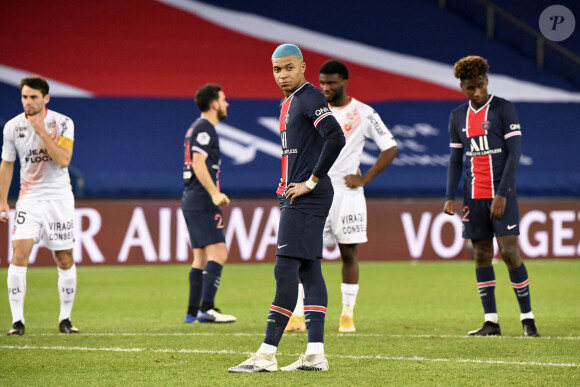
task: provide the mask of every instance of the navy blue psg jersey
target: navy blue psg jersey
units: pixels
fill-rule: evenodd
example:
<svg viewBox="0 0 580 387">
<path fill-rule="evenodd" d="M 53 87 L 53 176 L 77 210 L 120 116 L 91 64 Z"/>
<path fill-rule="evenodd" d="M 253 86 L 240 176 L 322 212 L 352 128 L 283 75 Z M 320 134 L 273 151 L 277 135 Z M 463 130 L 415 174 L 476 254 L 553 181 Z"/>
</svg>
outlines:
<svg viewBox="0 0 580 387">
<path fill-rule="evenodd" d="M 341 129 L 333 115 L 323 94 L 311 84 L 307 82 L 300 87 L 290 96 L 282 100 L 279 125 L 282 148 L 282 161 L 281 180 L 276 192 L 280 195 L 284 194 L 288 184 L 304 182 L 309 179 L 316 166 L 325 143 L 325 139 L 331 131 Z M 295 202 L 299 208 L 302 204 L 308 206 L 308 202 L 316 202 L 319 195 L 333 195 L 332 186 L 328 177 L 325 173 L 324 176 L 315 175 L 321 179 L 315 190 L 308 194 L 297 198 Z"/>
<path fill-rule="evenodd" d="M 486 104 L 477 110 L 473 108 L 469 101 L 452 111 L 449 124 L 450 142 L 450 147 L 464 149 L 465 159 L 465 174 L 464 195 L 473 199 L 493 199 L 499 187 L 508 155 L 506 149 L 506 140 L 514 136 L 521 136 L 521 129 L 515 107 L 512 102 L 492 95 Z M 513 191 L 515 187 L 508 187 Z"/>
<path fill-rule="evenodd" d="M 193 155 L 195 153 L 203 154 L 206 158 L 206 165 L 211 177 L 218 189 L 220 189 L 219 180 L 221 160 L 219 145 L 219 139 L 213 125 L 207 120 L 203 118 L 198 118 L 186 132 L 184 144 L 184 154 L 183 177 L 185 186 L 182 197 L 182 209 L 187 210 L 212 210 L 218 208 L 213 203 L 210 195 L 202 185 L 195 175 L 192 167 Z"/>
</svg>

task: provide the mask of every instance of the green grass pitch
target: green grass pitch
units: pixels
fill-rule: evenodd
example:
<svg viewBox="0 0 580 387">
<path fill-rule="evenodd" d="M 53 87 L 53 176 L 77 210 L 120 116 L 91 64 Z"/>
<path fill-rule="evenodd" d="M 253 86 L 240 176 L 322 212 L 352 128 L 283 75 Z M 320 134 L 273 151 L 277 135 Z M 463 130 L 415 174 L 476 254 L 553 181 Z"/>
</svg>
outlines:
<svg viewBox="0 0 580 387">
<path fill-rule="evenodd" d="M 497 283 L 496 294 L 503 337 L 467 338 L 465 333 L 482 325 L 483 314 L 475 282 L 473 261 L 442 262 L 361 263 L 359 296 L 355 310 L 356 334 L 339 334 L 337 330 L 341 304 L 339 262 L 323 262 L 323 268 L 329 293 L 329 302 L 325 335 L 325 349 L 330 365 L 329 372 L 285 372 L 250 374 L 228 374 L 227 368 L 240 363 L 258 348 L 264 337 L 266 318 L 275 288 L 272 264 L 235 264 L 225 266 L 216 303 L 225 313 L 237 315 L 238 321 L 232 324 L 183 324 L 188 292 L 188 265 L 78 267 L 78 287 L 72 321 L 82 332 L 74 336 L 58 334 L 58 296 L 56 286 L 57 268 L 29 268 L 25 308 L 26 336 L 6 337 L 11 321 L 7 296 L 0 297 L 0 315 L 4 330 L 0 339 L 0 386 L 39 385 L 131 385 L 145 386 L 214 385 L 353 386 L 406 385 L 580 385 L 580 260 L 527 260 L 533 309 L 542 338 L 523 338 L 517 302 L 504 263 L 495 264 Z M 277 355 L 279 367 L 290 364 L 306 349 L 306 333 L 284 334 Z M 5 285 L 5 267 L 0 273 Z"/>
</svg>

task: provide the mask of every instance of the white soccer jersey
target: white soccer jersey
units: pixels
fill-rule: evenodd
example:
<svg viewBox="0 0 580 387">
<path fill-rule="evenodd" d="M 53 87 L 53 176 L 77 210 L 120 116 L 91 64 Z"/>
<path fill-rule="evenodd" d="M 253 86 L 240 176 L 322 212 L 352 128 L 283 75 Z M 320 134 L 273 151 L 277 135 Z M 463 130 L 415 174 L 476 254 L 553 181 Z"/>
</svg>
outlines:
<svg viewBox="0 0 580 387">
<path fill-rule="evenodd" d="M 3 133 L 4 142 L 2 149 L 2 159 L 13 163 L 18 155 L 20 162 L 20 192 L 18 200 L 26 199 L 41 200 L 62 199 L 63 195 L 72 194 L 72 189 L 67 168 L 60 168 L 50 157 L 39 136 L 35 133 L 34 129 L 25 117 L 25 113 L 22 113 L 6 123 Z M 61 136 L 74 141 L 74 124 L 71 119 L 59 113 L 47 109 L 43 125 L 56 143 Z"/>
<path fill-rule="evenodd" d="M 351 174 L 356 174 L 360 165 L 360 161 L 366 139 L 372 138 L 382 152 L 397 145 L 396 141 L 380 117 L 373 108 L 351 97 L 350 103 L 341 107 L 331 107 L 332 112 L 341 126 L 346 139 L 346 143 L 340 154 L 328 173 L 329 177 L 331 178 L 334 190 L 351 190 L 346 185 L 344 181 L 344 176 Z M 356 189 L 363 191 L 363 187 L 357 187 Z"/>
</svg>

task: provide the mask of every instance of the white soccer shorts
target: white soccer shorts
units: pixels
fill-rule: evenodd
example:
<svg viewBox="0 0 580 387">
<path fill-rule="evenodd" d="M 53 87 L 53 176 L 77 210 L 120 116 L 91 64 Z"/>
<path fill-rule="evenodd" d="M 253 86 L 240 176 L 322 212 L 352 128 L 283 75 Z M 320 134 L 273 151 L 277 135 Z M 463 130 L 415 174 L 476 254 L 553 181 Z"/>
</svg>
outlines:
<svg viewBox="0 0 580 387">
<path fill-rule="evenodd" d="M 326 220 L 323 236 L 323 242 L 325 246 L 334 246 L 336 242 L 343 244 L 356 244 L 368 242 L 366 230 L 367 226 L 367 213 L 365 196 L 363 190 L 353 190 L 347 192 L 335 191 L 333 202 Z"/>
<path fill-rule="evenodd" d="M 56 200 L 26 200 L 18 201 L 16 205 L 12 235 L 12 240 L 29 239 L 33 239 L 37 244 L 42 236 L 45 247 L 54 251 L 67 250 L 73 248 L 75 235 L 74 230 L 74 198 L 71 194 L 71 198 Z"/>
</svg>

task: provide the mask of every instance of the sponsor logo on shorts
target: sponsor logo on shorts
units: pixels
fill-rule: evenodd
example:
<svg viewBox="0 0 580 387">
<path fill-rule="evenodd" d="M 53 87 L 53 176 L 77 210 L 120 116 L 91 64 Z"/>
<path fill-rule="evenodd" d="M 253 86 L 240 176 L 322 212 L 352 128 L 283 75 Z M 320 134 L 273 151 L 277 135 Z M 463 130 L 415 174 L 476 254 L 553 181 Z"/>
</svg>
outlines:
<svg viewBox="0 0 580 387">
<path fill-rule="evenodd" d="M 514 229 L 517 225 L 515 224 L 513 225 L 509 225 L 508 224 L 507 229 L 510 230 Z"/>
<path fill-rule="evenodd" d="M 341 216 L 340 219 L 343 226 L 342 229 L 343 234 L 351 234 L 365 232 L 366 230 L 365 217 L 365 213 L 357 213 L 351 214 Z"/>
<path fill-rule="evenodd" d="M 67 222 L 49 222 L 49 232 L 48 239 L 52 241 L 59 241 L 74 240 L 74 221 L 69 221 Z"/>
</svg>

